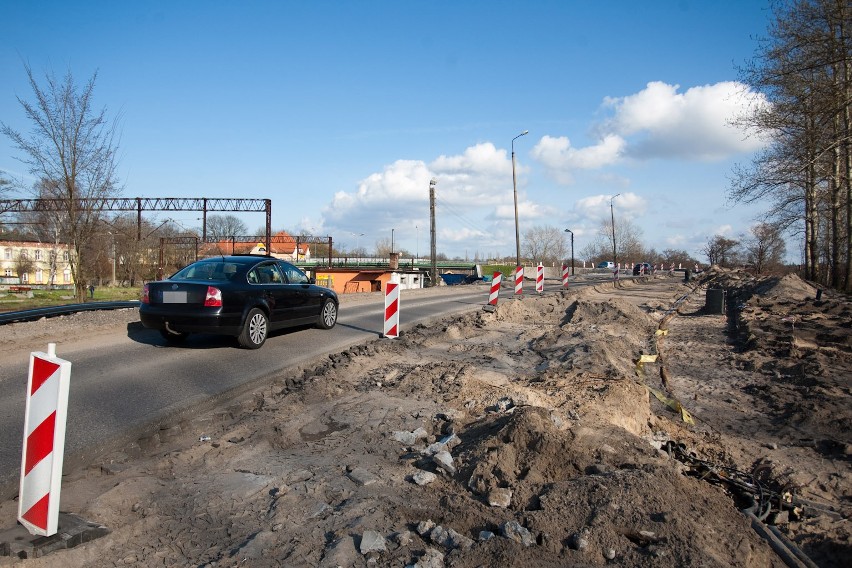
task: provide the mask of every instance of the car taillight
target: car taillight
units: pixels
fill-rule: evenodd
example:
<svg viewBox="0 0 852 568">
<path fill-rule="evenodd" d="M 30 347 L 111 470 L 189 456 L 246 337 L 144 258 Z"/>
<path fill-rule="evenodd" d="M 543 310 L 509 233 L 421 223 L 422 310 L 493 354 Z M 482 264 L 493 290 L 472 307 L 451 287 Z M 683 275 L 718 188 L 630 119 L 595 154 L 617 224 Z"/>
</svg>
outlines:
<svg viewBox="0 0 852 568">
<path fill-rule="evenodd" d="M 209 286 L 208 287 L 204 303 L 204 307 L 222 307 L 222 297 L 221 290 L 215 287 Z"/>
<path fill-rule="evenodd" d="M 149 286 L 150 285 L 146 284 L 143 286 L 141 298 L 141 303 L 145 304 L 149 304 L 150 302 L 149 290 Z"/>
</svg>

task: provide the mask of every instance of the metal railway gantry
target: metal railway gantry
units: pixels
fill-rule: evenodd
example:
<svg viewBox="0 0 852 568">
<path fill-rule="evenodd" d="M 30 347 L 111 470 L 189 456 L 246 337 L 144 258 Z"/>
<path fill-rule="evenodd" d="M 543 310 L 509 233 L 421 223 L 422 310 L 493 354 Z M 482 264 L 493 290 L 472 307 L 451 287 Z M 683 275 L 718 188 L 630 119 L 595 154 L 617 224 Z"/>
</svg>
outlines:
<svg viewBox="0 0 852 568">
<path fill-rule="evenodd" d="M 203 221 L 202 234 L 206 239 L 206 222 L 207 212 L 266 212 L 266 245 L 268 250 L 271 243 L 271 199 L 221 198 L 197 198 L 136 197 L 132 198 L 103 198 L 81 199 L 77 203 L 86 204 L 92 209 L 104 211 L 137 211 L 137 239 L 141 241 L 142 211 L 203 211 Z M 68 209 L 68 201 L 63 199 L 10 199 L 0 201 L 0 214 L 8 212 L 26 212 L 59 211 Z"/>
</svg>

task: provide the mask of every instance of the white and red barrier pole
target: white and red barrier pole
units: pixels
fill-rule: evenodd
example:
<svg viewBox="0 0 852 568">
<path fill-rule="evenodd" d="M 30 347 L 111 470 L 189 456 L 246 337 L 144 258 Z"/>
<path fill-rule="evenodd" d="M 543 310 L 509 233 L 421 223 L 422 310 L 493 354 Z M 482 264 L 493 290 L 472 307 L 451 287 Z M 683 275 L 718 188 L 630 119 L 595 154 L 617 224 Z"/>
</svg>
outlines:
<svg viewBox="0 0 852 568">
<path fill-rule="evenodd" d="M 523 292 L 523 275 L 524 271 L 523 266 L 517 266 L 515 274 L 515 294 L 520 296 Z"/>
<path fill-rule="evenodd" d="M 544 287 L 544 268 L 541 263 L 537 266 L 536 281 L 536 292 L 542 295 Z"/>
<path fill-rule="evenodd" d="M 567 288 L 569 285 L 569 279 L 570 275 L 569 266 L 564 264 L 562 266 L 562 282 L 563 286 Z"/>
<path fill-rule="evenodd" d="M 18 513 L 18 520 L 32 535 L 50 536 L 56 534 L 58 530 L 61 479 L 63 462 L 71 363 L 55 357 L 55 344 L 50 343 L 47 354 L 38 352 L 31 353 L 26 397 L 25 420 Z"/>
<path fill-rule="evenodd" d="M 386 338 L 397 338 L 399 335 L 399 297 L 400 293 L 399 286 L 399 275 L 394 273 L 391 277 L 385 288 L 384 330 L 383 336 Z"/>
<path fill-rule="evenodd" d="M 498 302 L 499 294 L 502 282 L 502 273 L 498 272 L 494 272 L 491 285 L 489 299 L 489 305 L 496 306 Z"/>
</svg>

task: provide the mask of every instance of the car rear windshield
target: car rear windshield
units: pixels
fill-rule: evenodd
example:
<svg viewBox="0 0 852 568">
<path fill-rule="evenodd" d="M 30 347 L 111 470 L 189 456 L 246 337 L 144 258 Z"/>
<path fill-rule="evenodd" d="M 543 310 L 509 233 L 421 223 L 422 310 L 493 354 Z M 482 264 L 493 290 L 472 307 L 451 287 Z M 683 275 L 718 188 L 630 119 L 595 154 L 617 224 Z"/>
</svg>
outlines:
<svg viewBox="0 0 852 568">
<path fill-rule="evenodd" d="M 223 262 L 218 261 L 216 262 L 204 262 L 191 264 L 174 274 L 170 279 L 173 280 L 197 280 L 226 281 L 233 280 L 238 271 L 239 266 L 235 263 Z"/>
</svg>

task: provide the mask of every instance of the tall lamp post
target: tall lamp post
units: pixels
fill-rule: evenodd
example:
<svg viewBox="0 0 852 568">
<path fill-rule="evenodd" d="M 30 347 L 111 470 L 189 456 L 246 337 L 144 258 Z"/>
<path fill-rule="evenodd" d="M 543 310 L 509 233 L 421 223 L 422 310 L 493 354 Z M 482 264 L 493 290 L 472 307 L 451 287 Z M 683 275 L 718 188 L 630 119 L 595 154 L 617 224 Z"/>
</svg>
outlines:
<svg viewBox="0 0 852 568">
<path fill-rule="evenodd" d="M 365 235 L 363 234 L 365 233 L 354 233 L 350 231 L 349 234 L 355 237 L 355 250 L 358 250 L 359 245 L 358 240 Z"/>
<path fill-rule="evenodd" d="M 527 129 L 521 133 L 513 138 L 511 144 L 512 172 L 513 178 L 514 209 L 516 241 L 516 257 L 517 267 L 521 266 L 520 244 L 519 235 L 518 210 L 518 202 L 516 182 L 514 140 L 529 133 Z"/>
<path fill-rule="evenodd" d="M 437 286 L 437 265 L 436 240 L 435 203 L 436 199 L 435 195 L 437 179 L 433 177 L 429 183 L 430 213 L 430 286 Z"/>
<path fill-rule="evenodd" d="M 574 236 L 573 232 L 569 229 L 565 229 L 565 233 L 566 232 L 570 233 L 571 237 L 571 275 L 573 276 L 575 275 L 574 264 Z"/>
<path fill-rule="evenodd" d="M 613 200 L 621 194 L 617 194 L 612 196 L 610 201 L 612 232 L 613 256 L 613 262 L 615 266 L 615 273 L 617 278 L 619 270 L 616 255 L 616 239 L 614 218 L 613 205 Z"/>
</svg>

